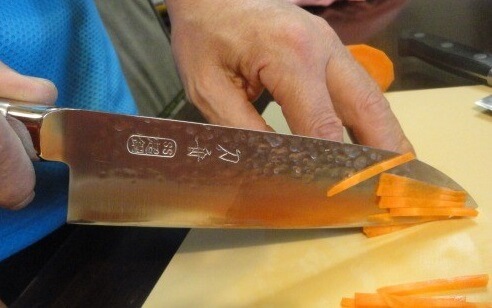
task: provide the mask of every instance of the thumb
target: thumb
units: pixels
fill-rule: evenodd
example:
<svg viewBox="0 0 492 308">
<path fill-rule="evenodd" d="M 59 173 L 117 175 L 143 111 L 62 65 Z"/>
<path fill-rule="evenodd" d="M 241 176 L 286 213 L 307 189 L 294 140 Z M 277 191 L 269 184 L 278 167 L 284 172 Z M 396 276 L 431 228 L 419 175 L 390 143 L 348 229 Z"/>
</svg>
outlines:
<svg viewBox="0 0 492 308">
<path fill-rule="evenodd" d="M 8 123 L 5 117 L 0 115 L 0 187 L 2 187 L 0 191 L 0 206 L 13 209 L 17 209 L 23 207 L 33 200 L 34 194 L 35 177 L 34 173 L 34 169 L 30 160 L 24 149 L 22 143 Z"/>
<path fill-rule="evenodd" d="M 58 93 L 56 87 L 51 81 L 44 79 L 35 77 L 27 76 L 20 74 L 4 64 L 4 63 L 0 61 L 0 97 L 38 104 L 52 104 L 56 101 Z"/>
<path fill-rule="evenodd" d="M 7 120 L 4 116 L 0 116 L 0 207 L 4 207 L 13 209 L 17 209 L 26 206 L 34 197 L 35 174 L 33 166 L 21 140 Z M 53 104 L 57 97 L 57 89 L 53 83 L 44 79 L 33 77 L 25 76 L 15 71 L 0 61 L 0 97 L 32 103 L 41 104 Z M 15 127 L 16 122 L 12 120 L 12 123 Z"/>
</svg>

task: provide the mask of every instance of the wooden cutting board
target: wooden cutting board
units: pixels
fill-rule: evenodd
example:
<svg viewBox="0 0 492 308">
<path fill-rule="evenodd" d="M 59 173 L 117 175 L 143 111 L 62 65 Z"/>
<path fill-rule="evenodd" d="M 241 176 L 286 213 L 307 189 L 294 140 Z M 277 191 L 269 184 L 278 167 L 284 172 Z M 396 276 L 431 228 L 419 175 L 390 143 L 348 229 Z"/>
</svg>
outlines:
<svg viewBox="0 0 492 308">
<path fill-rule="evenodd" d="M 338 307 L 341 298 L 357 292 L 371 292 L 383 285 L 451 276 L 487 273 L 492 277 L 492 115 L 475 106 L 474 101 L 492 93 L 492 89 L 483 86 L 387 93 L 387 97 L 416 149 L 419 158 L 446 173 L 467 189 L 479 205 L 480 214 L 475 220 L 459 220 L 429 223 L 392 234 L 370 239 L 365 238 L 358 230 L 305 230 L 297 231 L 263 230 L 192 230 L 183 243 L 145 303 L 146 307 Z M 277 131 L 284 132 L 288 130 L 278 108 L 273 103 L 263 115 Z M 471 295 L 476 299 L 492 301 L 492 285 L 487 290 Z"/>
</svg>

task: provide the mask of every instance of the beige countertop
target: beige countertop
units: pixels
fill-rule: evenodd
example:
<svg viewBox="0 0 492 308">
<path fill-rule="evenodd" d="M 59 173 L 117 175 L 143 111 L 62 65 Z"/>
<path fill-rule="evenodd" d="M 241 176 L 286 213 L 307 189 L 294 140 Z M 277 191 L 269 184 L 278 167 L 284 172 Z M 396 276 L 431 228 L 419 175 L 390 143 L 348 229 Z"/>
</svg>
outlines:
<svg viewBox="0 0 492 308">
<path fill-rule="evenodd" d="M 465 87 L 388 93 L 387 96 L 405 131 L 415 146 L 419 159 L 443 171 L 467 189 L 479 205 L 480 214 L 476 219 L 433 222 L 384 236 L 368 239 L 355 229 L 333 230 L 203 230 L 195 229 L 190 232 L 145 303 L 147 307 L 338 307 L 341 298 L 357 292 L 371 292 L 383 285 L 435 278 L 484 273 L 492 275 L 492 114 L 485 112 L 473 103 L 480 98 L 492 94 L 492 89 L 484 86 Z M 271 103 L 263 115 L 277 131 L 284 132 L 288 130 L 277 106 Z M 492 301 L 492 285 L 487 290 L 470 295 L 475 299 Z"/>
</svg>

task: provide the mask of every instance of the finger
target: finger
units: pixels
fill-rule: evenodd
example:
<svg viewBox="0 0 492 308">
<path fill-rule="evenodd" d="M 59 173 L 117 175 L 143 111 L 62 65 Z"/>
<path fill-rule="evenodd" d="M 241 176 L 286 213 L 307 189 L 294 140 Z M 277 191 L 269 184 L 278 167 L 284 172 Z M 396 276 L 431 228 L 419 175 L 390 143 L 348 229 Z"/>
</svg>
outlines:
<svg viewBox="0 0 492 308">
<path fill-rule="evenodd" d="M 23 75 L 13 70 L 0 61 L 0 97 L 1 97 L 39 104 L 53 104 L 57 98 L 57 90 L 54 84 L 50 81 L 45 79 Z"/>
<path fill-rule="evenodd" d="M 385 98 L 374 80 L 368 75 L 366 71 L 353 60 L 344 46 L 340 43 L 335 45 L 331 59 L 326 67 L 326 81 L 328 89 L 331 94 L 335 109 L 342 120 L 344 125 L 351 131 L 359 143 L 392 151 L 403 152 L 413 151 L 413 147 L 405 135 L 396 117 L 391 110 L 389 103 Z"/>
<path fill-rule="evenodd" d="M 0 115 L 0 203 L 0 207 L 15 209 L 23 207 L 33 199 L 34 193 L 35 178 L 33 165 L 27 155 L 21 142 L 4 117 Z"/>
<path fill-rule="evenodd" d="M 208 72 L 204 74 L 208 78 L 198 78 L 193 81 L 186 82 L 188 85 L 187 90 L 188 94 L 193 102 L 209 122 L 215 124 L 238 127 L 255 130 L 270 131 L 271 129 L 257 111 L 249 100 L 250 93 L 248 94 L 242 83 L 232 79 L 218 69 L 212 72 Z"/>
<path fill-rule="evenodd" d="M 334 109 L 326 86 L 324 69 L 317 65 L 317 60 L 302 57 L 295 61 L 283 62 L 284 67 L 276 67 L 276 63 L 260 71 L 260 79 L 279 104 L 291 130 L 295 134 L 323 138 L 340 142 L 343 138 L 342 124 Z M 294 63 L 296 66 L 289 67 L 286 63 Z"/>
</svg>

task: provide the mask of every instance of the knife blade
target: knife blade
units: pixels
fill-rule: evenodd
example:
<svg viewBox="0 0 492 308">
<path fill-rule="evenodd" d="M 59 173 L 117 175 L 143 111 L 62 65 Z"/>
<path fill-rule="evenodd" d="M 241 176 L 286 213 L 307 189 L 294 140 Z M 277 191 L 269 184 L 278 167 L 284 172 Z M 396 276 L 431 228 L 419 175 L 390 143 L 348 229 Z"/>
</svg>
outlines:
<svg viewBox="0 0 492 308">
<path fill-rule="evenodd" d="M 399 39 L 398 46 L 399 56 L 414 56 L 435 66 L 461 76 L 492 86 L 492 53 L 465 45 L 447 38 L 419 31 L 407 30 L 402 33 Z"/>
<path fill-rule="evenodd" d="M 172 227 L 233 228 L 335 228 L 374 225 L 367 216 L 383 212 L 377 206 L 374 194 L 376 179 L 371 179 L 333 197 L 327 198 L 326 193 L 328 187 L 358 170 L 399 154 L 369 147 L 312 138 L 164 119 L 123 115 L 81 110 L 16 105 L 4 100 L 0 105 L 0 112 L 8 117 L 12 116 L 24 123 L 32 136 L 34 147 L 41 159 L 66 163 L 70 169 L 69 198 L 67 221 L 71 223 Z M 442 172 L 416 160 L 393 169 L 392 172 L 454 189 L 464 189 Z M 475 203 L 470 196 L 466 205 L 476 207 Z M 401 220 L 411 222 L 412 218 Z"/>
</svg>

